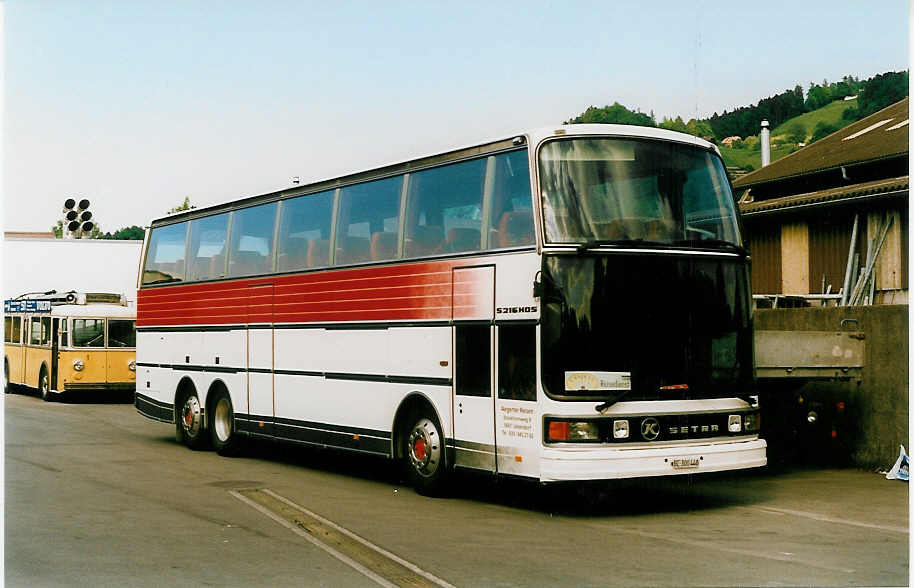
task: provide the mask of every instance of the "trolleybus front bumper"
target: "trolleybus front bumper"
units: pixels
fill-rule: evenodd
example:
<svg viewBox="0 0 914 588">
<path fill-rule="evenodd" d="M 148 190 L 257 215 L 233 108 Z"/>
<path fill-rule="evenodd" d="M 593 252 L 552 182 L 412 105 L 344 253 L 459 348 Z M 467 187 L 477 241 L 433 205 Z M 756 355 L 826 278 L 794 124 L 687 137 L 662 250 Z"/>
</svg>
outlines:
<svg viewBox="0 0 914 588">
<path fill-rule="evenodd" d="M 541 482 L 598 480 L 703 473 L 759 467 L 767 465 L 766 449 L 767 445 L 765 439 L 747 438 L 749 439 L 712 441 L 699 444 L 685 444 L 643 447 L 639 448 L 545 447 L 541 459 Z"/>
<path fill-rule="evenodd" d="M 136 387 L 136 382 L 65 382 L 63 392 L 134 392 Z"/>
</svg>

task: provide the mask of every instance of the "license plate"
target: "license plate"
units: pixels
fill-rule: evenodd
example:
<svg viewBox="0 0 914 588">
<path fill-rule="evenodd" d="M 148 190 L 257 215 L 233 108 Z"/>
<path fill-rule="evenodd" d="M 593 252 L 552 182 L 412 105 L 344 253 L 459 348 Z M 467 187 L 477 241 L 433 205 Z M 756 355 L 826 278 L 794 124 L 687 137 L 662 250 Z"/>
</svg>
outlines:
<svg viewBox="0 0 914 588">
<path fill-rule="evenodd" d="M 671 460 L 671 464 L 673 469 L 678 470 L 697 469 L 699 466 L 700 458 L 694 457 L 684 457 L 680 458 L 675 458 Z"/>
</svg>

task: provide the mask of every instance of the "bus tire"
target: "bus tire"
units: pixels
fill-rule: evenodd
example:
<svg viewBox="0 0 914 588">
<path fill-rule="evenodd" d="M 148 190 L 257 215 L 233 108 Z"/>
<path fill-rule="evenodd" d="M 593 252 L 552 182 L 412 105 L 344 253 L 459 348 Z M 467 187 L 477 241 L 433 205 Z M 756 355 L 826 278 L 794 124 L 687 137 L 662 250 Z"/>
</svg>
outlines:
<svg viewBox="0 0 914 588">
<path fill-rule="evenodd" d="M 11 391 L 10 388 L 10 384 L 9 367 L 8 358 L 5 357 L 4 362 L 4 393 L 8 395 Z"/>
<path fill-rule="evenodd" d="M 178 410 L 176 417 L 176 438 L 181 441 L 190 449 L 197 450 L 204 448 L 206 439 L 203 420 L 203 410 L 196 391 L 191 388 L 179 396 Z"/>
<path fill-rule="evenodd" d="M 430 496 L 438 496 L 442 494 L 447 476 L 448 470 L 445 458 L 445 444 L 440 425 L 434 415 L 423 412 L 417 412 L 408 422 L 407 434 L 403 437 L 404 441 L 403 453 L 408 479 L 419 494 Z"/>
<path fill-rule="evenodd" d="M 220 456 L 230 457 L 239 455 L 241 440 L 234 426 L 234 411 L 229 393 L 224 388 L 214 392 L 214 398 L 209 410 L 210 420 L 209 426 L 212 445 Z"/>
<path fill-rule="evenodd" d="M 50 391 L 48 371 L 45 365 L 42 365 L 39 373 L 38 382 L 38 390 L 42 399 L 46 402 L 50 402 L 53 400 L 53 396 Z"/>
</svg>

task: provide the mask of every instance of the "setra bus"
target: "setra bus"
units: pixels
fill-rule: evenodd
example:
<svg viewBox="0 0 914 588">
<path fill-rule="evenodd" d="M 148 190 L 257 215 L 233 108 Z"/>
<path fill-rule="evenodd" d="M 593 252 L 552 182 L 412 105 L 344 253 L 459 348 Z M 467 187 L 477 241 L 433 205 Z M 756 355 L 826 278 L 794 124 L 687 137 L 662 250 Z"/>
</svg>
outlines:
<svg viewBox="0 0 914 588">
<path fill-rule="evenodd" d="M 51 292 L 26 294 L 4 301 L 4 360 L 5 392 L 9 393 L 12 385 L 22 385 L 36 389 L 45 401 L 78 393 L 107 391 L 133 393 L 135 389 L 136 319 L 135 307 L 128 304 L 124 295 L 110 293 L 64 292 Z"/>
<path fill-rule="evenodd" d="M 138 282 L 138 381 L 135 408 L 147 417 L 175 425 L 177 438 L 194 449 L 211 443 L 221 454 L 234 452 L 243 436 L 264 437 L 385 456 L 403 463 L 413 484 L 423 493 L 438 490 L 455 467 L 554 482 L 671 475 L 765 466 L 767 444 L 759 436 L 759 409 L 754 380 L 749 264 L 726 171 L 715 146 L 692 136 L 658 129 L 611 125 L 576 125 L 538 130 L 435 155 L 154 220 L 147 234 Z"/>
</svg>

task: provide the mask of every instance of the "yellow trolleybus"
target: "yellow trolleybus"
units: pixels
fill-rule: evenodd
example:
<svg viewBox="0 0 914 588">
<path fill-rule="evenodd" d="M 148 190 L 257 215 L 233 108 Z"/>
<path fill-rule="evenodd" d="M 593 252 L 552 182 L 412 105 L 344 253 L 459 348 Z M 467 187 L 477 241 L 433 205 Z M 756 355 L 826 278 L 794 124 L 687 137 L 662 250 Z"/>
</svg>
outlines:
<svg viewBox="0 0 914 588">
<path fill-rule="evenodd" d="M 45 293 L 29 293 L 4 302 L 4 358 L 5 392 L 9 393 L 11 385 L 20 385 L 37 389 L 44 400 L 49 401 L 62 395 L 92 391 L 122 391 L 132 395 L 135 390 L 135 328 L 136 318 L 135 306 L 128 304 L 124 296 L 117 294 L 49 291 Z"/>
</svg>

